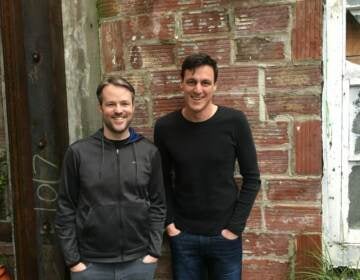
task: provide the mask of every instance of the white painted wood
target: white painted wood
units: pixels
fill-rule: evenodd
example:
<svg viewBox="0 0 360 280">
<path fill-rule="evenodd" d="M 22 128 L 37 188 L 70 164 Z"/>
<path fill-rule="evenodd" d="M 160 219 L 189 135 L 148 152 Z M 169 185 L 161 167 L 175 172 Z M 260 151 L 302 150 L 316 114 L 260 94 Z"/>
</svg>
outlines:
<svg viewBox="0 0 360 280">
<path fill-rule="evenodd" d="M 358 267 L 360 263 L 360 231 L 349 229 L 347 221 L 349 207 L 348 190 L 348 179 L 352 164 L 357 163 L 358 158 L 350 153 L 351 137 L 349 133 L 351 116 L 350 104 L 350 85 L 355 86 L 360 85 L 360 68 L 352 64 L 345 66 L 346 34 L 346 0 L 326 0 L 324 14 L 323 54 L 324 68 L 324 84 L 322 105 L 323 127 L 323 152 L 324 162 L 323 187 L 323 225 L 324 253 L 335 267 L 341 266 Z"/>
<path fill-rule="evenodd" d="M 324 158 L 323 191 L 323 231 L 325 244 L 331 245 L 343 242 L 341 211 L 341 189 L 342 185 L 341 176 L 341 164 L 342 160 L 341 155 L 342 140 L 341 136 L 342 126 L 342 118 L 341 114 L 342 108 L 342 101 L 343 85 L 342 81 L 344 65 L 345 51 L 345 24 L 344 2 L 341 0 L 329 0 L 325 2 L 324 19 L 324 39 L 323 50 L 324 72 L 324 84 L 322 104 L 322 111 L 323 121 L 322 125 L 323 133 L 323 154 Z"/>
</svg>

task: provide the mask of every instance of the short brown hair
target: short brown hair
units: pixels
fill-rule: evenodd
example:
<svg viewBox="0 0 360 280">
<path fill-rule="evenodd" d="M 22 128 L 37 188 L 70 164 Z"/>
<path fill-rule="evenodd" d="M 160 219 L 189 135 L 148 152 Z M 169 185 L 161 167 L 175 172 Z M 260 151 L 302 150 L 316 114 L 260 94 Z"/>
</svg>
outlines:
<svg viewBox="0 0 360 280">
<path fill-rule="evenodd" d="M 125 78 L 121 77 L 110 76 L 103 79 L 100 83 L 97 88 L 96 93 L 99 103 L 100 104 L 102 104 L 102 92 L 105 86 L 110 85 L 112 85 L 125 88 L 131 92 L 132 96 L 132 101 L 134 101 L 135 95 L 135 90 L 134 88 Z"/>
</svg>

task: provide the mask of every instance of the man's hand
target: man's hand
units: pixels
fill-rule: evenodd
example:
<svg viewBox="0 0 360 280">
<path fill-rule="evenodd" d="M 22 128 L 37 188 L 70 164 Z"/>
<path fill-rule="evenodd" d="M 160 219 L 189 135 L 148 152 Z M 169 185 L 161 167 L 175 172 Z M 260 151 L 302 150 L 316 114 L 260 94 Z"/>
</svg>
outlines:
<svg viewBox="0 0 360 280">
<path fill-rule="evenodd" d="M 80 262 L 74 266 L 73 265 L 70 269 L 71 272 L 79 272 L 83 271 L 87 268 L 85 264 L 81 262 Z"/>
<path fill-rule="evenodd" d="M 166 229 L 168 236 L 173 237 L 181 233 L 182 232 L 178 229 L 176 227 L 174 223 L 169 224 L 166 228 Z"/>
<path fill-rule="evenodd" d="M 146 255 L 143 259 L 143 261 L 142 259 L 143 263 L 148 264 L 152 263 L 156 263 L 158 260 L 158 258 L 156 258 L 150 255 Z"/>
<path fill-rule="evenodd" d="M 221 231 L 221 235 L 226 239 L 230 240 L 234 240 L 238 238 L 239 236 L 235 234 L 229 230 L 228 229 L 224 229 Z"/>
</svg>

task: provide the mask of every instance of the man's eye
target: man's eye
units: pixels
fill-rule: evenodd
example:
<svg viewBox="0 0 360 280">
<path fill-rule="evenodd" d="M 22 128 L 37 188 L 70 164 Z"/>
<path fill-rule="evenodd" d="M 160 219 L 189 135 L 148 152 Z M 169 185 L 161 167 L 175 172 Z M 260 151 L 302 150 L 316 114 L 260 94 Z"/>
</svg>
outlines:
<svg viewBox="0 0 360 280">
<path fill-rule="evenodd" d="M 190 80 L 186 82 L 188 84 L 186 85 L 192 86 L 196 85 L 196 81 L 192 80 Z"/>
<path fill-rule="evenodd" d="M 204 86 L 210 86 L 211 84 L 211 82 L 209 81 L 203 81 L 202 84 Z"/>
</svg>

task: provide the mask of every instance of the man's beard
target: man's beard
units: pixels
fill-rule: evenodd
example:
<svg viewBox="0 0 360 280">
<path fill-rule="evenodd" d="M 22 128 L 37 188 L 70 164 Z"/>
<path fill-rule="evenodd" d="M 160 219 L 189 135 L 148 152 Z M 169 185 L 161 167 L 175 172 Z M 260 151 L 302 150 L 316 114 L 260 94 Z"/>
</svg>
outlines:
<svg viewBox="0 0 360 280">
<path fill-rule="evenodd" d="M 121 134 L 127 131 L 129 127 L 132 120 L 133 119 L 125 119 L 125 121 L 126 123 L 124 128 L 120 130 L 116 128 L 116 127 L 111 121 L 103 119 L 104 126 L 106 126 L 106 127 L 111 133 L 116 134 Z"/>
</svg>

